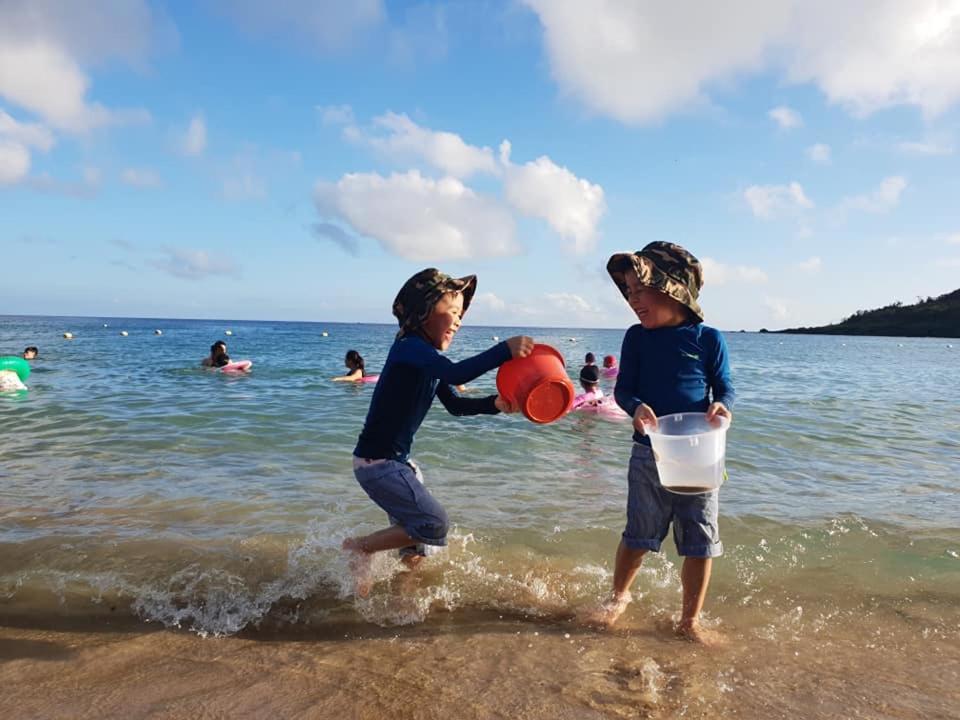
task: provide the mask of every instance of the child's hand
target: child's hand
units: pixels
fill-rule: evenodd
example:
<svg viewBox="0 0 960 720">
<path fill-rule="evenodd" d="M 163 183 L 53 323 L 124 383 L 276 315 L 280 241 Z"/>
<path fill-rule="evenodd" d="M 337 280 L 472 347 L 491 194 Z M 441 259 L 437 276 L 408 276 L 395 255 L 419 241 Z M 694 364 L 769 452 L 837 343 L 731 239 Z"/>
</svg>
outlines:
<svg viewBox="0 0 960 720">
<path fill-rule="evenodd" d="M 518 412 L 520 408 L 509 400 L 501 395 L 498 395 L 495 400 L 495 407 L 502 413 L 514 413 Z"/>
<path fill-rule="evenodd" d="M 535 344 L 533 338 L 526 336 L 516 336 L 508 339 L 506 342 L 514 358 L 529 356 Z"/>
<path fill-rule="evenodd" d="M 634 414 L 633 421 L 633 426 L 636 431 L 642 435 L 646 434 L 645 425 L 649 425 L 655 429 L 659 426 L 656 415 L 651 407 L 642 403 L 637 408 Z"/>
<path fill-rule="evenodd" d="M 710 404 L 705 417 L 707 421 L 712 421 L 719 417 L 726 417 L 732 424 L 732 413 L 724 404 L 717 402 Z"/>
</svg>

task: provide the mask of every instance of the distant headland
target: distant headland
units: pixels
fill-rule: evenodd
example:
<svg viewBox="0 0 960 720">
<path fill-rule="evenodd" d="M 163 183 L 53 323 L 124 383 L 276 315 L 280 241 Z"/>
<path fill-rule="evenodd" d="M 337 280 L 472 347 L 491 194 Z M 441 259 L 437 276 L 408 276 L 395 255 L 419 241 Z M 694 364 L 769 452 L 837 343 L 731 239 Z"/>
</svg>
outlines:
<svg viewBox="0 0 960 720">
<path fill-rule="evenodd" d="M 815 334 L 955 338 L 960 337 L 960 288 L 950 293 L 925 299 L 909 305 L 898 302 L 878 309 L 858 311 L 839 323 L 817 327 L 803 327 L 786 329 L 774 332 L 797 334 Z"/>
</svg>

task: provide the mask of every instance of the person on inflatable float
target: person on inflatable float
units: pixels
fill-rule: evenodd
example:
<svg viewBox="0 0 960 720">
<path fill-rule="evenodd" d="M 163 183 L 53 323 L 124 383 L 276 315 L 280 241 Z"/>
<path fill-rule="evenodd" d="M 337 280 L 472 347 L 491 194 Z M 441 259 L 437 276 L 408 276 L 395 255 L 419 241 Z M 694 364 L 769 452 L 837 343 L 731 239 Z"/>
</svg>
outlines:
<svg viewBox="0 0 960 720">
<path fill-rule="evenodd" d="M 201 365 L 205 367 L 220 368 L 230 364 L 231 360 L 227 352 L 227 346 L 224 341 L 218 340 L 211 345 L 210 351 L 210 355 L 201 361 Z"/>
<path fill-rule="evenodd" d="M 346 375 L 331 378 L 335 382 L 353 382 L 362 381 L 367 374 L 363 358 L 356 350 L 350 349 L 346 354 L 344 363 L 349 371 Z"/>
</svg>

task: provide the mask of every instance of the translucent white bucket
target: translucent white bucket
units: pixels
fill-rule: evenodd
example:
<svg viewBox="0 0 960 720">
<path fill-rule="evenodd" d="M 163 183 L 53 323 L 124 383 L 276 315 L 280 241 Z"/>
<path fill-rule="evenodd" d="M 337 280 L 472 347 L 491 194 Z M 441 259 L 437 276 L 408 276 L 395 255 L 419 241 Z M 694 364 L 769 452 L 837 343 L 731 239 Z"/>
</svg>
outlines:
<svg viewBox="0 0 960 720">
<path fill-rule="evenodd" d="M 724 482 L 726 432 L 730 423 L 729 419 L 720 416 L 708 423 L 705 413 L 677 413 L 658 418 L 658 427 L 654 429 L 647 426 L 646 431 L 651 440 L 661 484 L 668 491 L 683 494 L 701 494 L 717 489 Z"/>
</svg>

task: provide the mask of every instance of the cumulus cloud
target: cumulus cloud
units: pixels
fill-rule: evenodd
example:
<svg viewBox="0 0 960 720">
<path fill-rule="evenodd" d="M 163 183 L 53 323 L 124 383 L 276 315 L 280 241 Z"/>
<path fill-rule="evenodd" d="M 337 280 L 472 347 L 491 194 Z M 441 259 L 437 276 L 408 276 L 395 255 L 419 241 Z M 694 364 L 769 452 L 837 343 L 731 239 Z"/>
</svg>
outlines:
<svg viewBox="0 0 960 720">
<path fill-rule="evenodd" d="M 52 132 L 41 124 L 20 122 L 4 111 L 0 109 L 0 185 L 10 185 L 18 183 L 25 179 L 29 172 L 32 162 L 30 149 L 35 148 L 45 152 L 52 148 L 55 141 Z"/>
<path fill-rule="evenodd" d="M 315 189 L 315 202 L 319 213 L 326 222 L 334 220 L 347 226 L 357 233 L 377 240 L 387 251 L 404 258 L 420 261 L 433 261 L 509 255 L 517 252 L 514 221 L 509 212 L 493 199 L 474 191 L 455 178 L 432 179 L 412 170 L 384 177 L 376 173 L 346 174 L 337 183 L 319 182 Z"/>
<path fill-rule="evenodd" d="M 207 128 L 205 118 L 201 112 L 192 117 L 187 127 L 183 132 L 179 134 L 178 145 L 180 151 L 184 154 L 190 156 L 196 156 L 200 155 L 205 151 L 207 144 Z"/>
<path fill-rule="evenodd" d="M 817 143 L 807 148 L 807 156 L 815 163 L 823 165 L 829 165 L 832 161 L 832 155 L 830 146 L 822 143 Z"/>
<path fill-rule="evenodd" d="M 19 143 L 0 138 L 0 186 L 16 184 L 28 176 L 31 165 L 31 159 L 30 154 L 26 147 Z"/>
<path fill-rule="evenodd" d="M 149 114 L 143 109 L 111 109 L 88 98 L 91 82 L 83 66 L 117 58 L 132 64 L 140 62 L 153 44 L 162 22 L 144 0 L 94 0 L 84 3 L 71 3 L 54 0 L 8 0 L 0 5 L 0 96 L 43 119 L 46 124 L 59 130 L 80 133 L 102 126 L 149 121 Z"/>
<path fill-rule="evenodd" d="M 770 219 L 782 212 L 794 212 L 811 208 L 815 205 L 806 195 L 801 185 L 796 182 L 792 182 L 787 185 L 754 185 L 749 187 L 744 191 L 743 196 L 755 216 L 764 219 Z"/>
<path fill-rule="evenodd" d="M 765 271 L 755 266 L 733 265 L 724 264 L 709 257 L 705 257 L 700 260 L 703 266 L 705 286 L 722 286 L 732 282 L 736 282 L 748 284 L 763 284 L 768 282 L 768 277 Z"/>
<path fill-rule="evenodd" d="M 788 130 L 803 126 L 802 117 L 794 110 L 785 106 L 779 106 L 768 111 L 768 116 L 776 122 L 781 129 Z"/>
<path fill-rule="evenodd" d="M 565 167 L 558 166 L 547 155 L 521 165 L 515 165 L 510 162 L 510 144 L 506 140 L 501 144 L 500 155 L 504 170 L 504 190 L 507 201 L 521 213 L 543 219 L 560 235 L 572 243 L 572 250 L 576 253 L 588 252 L 595 247 L 598 235 L 597 226 L 606 209 L 603 187 L 578 177 Z"/>
<path fill-rule="evenodd" d="M 490 292 L 486 292 L 477 294 L 472 303 L 472 307 L 486 309 L 496 312 L 501 312 L 506 309 L 507 305 L 505 301 L 495 294 Z"/>
<path fill-rule="evenodd" d="M 145 168 L 127 168 L 121 172 L 121 181 L 125 184 L 133 187 L 142 188 L 152 188 L 161 186 L 161 180 L 155 171 Z"/>
<path fill-rule="evenodd" d="M 212 276 L 227 276 L 236 275 L 240 270 L 232 258 L 202 250 L 172 247 L 163 248 L 164 257 L 148 261 L 150 265 L 166 273 L 178 278 L 190 280 L 197 280 Z"/>
<path fill-rule="evenodd" d="M 50 150 L 55 142 L 53 133 L 46 127 L 40 124 L 19 122 L 3 110 L 0 110 L 0 137 L 27 147 L 33 147 L 45 152 Z"/>
<path fill-rule="evenodd" d="M 731 0 L 721 3 L 680 0 L 668 3 L 562 0 L 523 0 L 537 15 L 543 29 L 545 47 L 553 76 L 563 90 L 597 112 L 631 123 L 656 121 L 672 113 L 709 101 L 710 90 L 743 76 L 772 73 L 787 83 L 816 85 L 829 100 L 860 116 L 894 105 L 915 105 L 930 115 L 940 114 L 960 99 L 960 4 L 938 0 L 852 0 L 839 4 L 823 0 Z"/>
<path fill-rule="evenodd" d="M 876 190 L 869 193 L 847 197 L 841 203 L 841 207 L 845 209 L 856 210 L 873 213 L 885 213 L 897 206 L 902 193 L 908 185 L 906 179 L 900 176 L 891 176 L 884 179 Z"/>
<path fill-rule="evenodd" d="M 498 169 L 492 151 L 489 147 L 479 147 L 468 144 L 457 134 L 445 131 L 437 131 L 422 127 L 410 119 L 407 115 L 389 112 L 374 119 L 372 131 L 366 131 L 353 125 L 348 126 L 346 134 L 348 139 L 364 143 L 393 158 L 400 160 L 420 160 L 453 177 L 464 179 L 476 173 L 496 173 Z"/>
<path fill-rule="evenodd" d="M 813 256 L 806 260 L 798 263 L 797 268 L 801 271 L 811 273 L 819 272 L 822 268 L 822 262 L 821 258 L 817 256 Z"/>
</svg>

